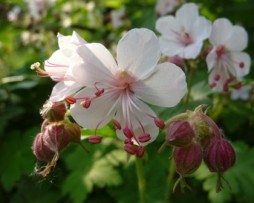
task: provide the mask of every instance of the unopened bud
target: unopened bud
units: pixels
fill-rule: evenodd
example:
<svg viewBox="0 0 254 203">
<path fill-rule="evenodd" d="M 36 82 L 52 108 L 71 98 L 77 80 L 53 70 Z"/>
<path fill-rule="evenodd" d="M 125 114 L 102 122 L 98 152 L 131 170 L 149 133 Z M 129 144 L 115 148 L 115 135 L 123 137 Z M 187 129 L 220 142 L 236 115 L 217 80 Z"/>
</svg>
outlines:
<svg viewBox="0 0 254 203">
<path fill-rule="evenodd" d="M 175 161 L 176 166 L 176 170 L 179 175 L 184 176 L 189 175 L 196 171 L 200 165 L 202 161 L 202 149 L 199 143 L 193 142 L 190 146 L 186 147 L 177 147 L 174 152 L 173 156 Z"/>
<path fill-rule="evenodd" d="M 41 161 L 47 162 L 51 161 L 54 156 L 55 152 L 50 149 L 45 143 L 43 139 L 43 135 L 44 134 L 40 133 L 38 134 L 37 134 L 34 140 L 32 150 L 33 148 L 33 152 L 37 159 Z"/>
<path fill-rule="evenodd" d="M 102 139 L 102 137 L 101 136 L 93 135 L 94 136 L 90 136 L 88 139 L 89 142 L 93 144 L 97 144 L 101 143 Z"/>
<path fill-rule="evenodd" d="M 70 142 L 79 143 L 81 139 L 81 131 L 79 125 L 78 125 L 74 123 L 67 123 L 66 125 L 65 123 L 65 128 L 67 133 L 69 137 L 69 140 Z"/>
<path fill-rule="evenodd" d="M 206 164 L 211 172 L 215 172 L 222 173 L 229 169 L 230 167 L 234 165 L 236 157 L 235 152 L 232 146 L 226 139 L 222 138 L 213 138 L 205 145 L 204 150 L 204 160 Z"/>
<path fill-rule="evenodd" d="M 181 120 L 177 121 L 173 121 L 169 126 L 167 130 L 166 137 L 166 142 L 171 145 L 178 147 L 186 147 L 191 144 L 194 137 L 195 137 L 195 133 L 193 129 L 188 121 L 184 121 Z"/>
<path fill-rule="evenodd" d="M 66 112 L 66 107 L 64 103 L 62 102 L 54 102 L 48 101 L 43 105 L 43 109 L 41 111 L 42 116 L 44 119 L 48 119 L 49 122 L 54 122 L 63 120 Z"/>
</svg>

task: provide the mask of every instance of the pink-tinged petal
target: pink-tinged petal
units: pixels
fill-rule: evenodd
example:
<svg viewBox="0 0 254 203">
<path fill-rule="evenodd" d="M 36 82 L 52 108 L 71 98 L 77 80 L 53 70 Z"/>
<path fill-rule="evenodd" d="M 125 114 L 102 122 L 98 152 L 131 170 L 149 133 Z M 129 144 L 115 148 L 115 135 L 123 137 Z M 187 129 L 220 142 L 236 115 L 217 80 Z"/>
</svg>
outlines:
<svg viewBox="0 0 254 203">
<path fill-rule="evenodd" d="M 232 33 L 233 27 L 232 23 L 227 19 L 225 18 L 221 18 L 216 20 L 215 20 L 213 24 L 211 33 L 210 38 L 210 42 L 214 45 L 219 45 L 223 44 L 228 40 Z"/>
<path fill-rule="evenodd" d="M 109 94 L 102 94 L 101 96 L 92 101 L 89 108 L 85 108 L 80 105 L 81 100 L 77 100 L 76 104 L 72 105 L 70 111 L 71 115 L 78 124 L 85 128 L 93 129 L 100 128 L 106 125 L 113 117 L 119 104 L 118 103 L 118 99 L 115 95 Z M 93 96 L 96 91 L 96 89 L 90 88 L 85 88 L 75 95 L 75 98 L 82 98 L 90 96 Z"/>
<path fill-rule="evenodd" d="M 185 3 L 176 13 L 176 17 L 181 27 L 182 25 L 185 29 L 184 31 L 188 33 L 192 30 L 191 29 L 193 23 L 199 16 L 198 12 L 198 8 L 195 4 L 191 3 Z"/>
<path fill-rule="evenodd" d="M 134 140 L 133 139 L 134 143 L 141 145 L 139 146 L 144 146 L 152 142 L 157 138 L 159 131 L 158 127 L 155 124 L 152 118 L 146 115 L 144 112 L 156 117 L 156 115 L 150 107 L 141 101 L 137 99 L 134 100 L 134 101 L 136 105 L 137 105 L 139 109 L 138 109 L 133 106 L 132 106 L 130 114 L 130 119 L 136 139 L 137 139 L 139 135 L 143 134 L 141 123 L 145 130 L 145 132 L 150 134 L 151 138 L 149 141 L 142 143 L 138 143 Z M 120 122 L 121 126 L 125 126 L 125 118 L 123 115 L 123 109 L 119 109 L 116 114 L 116 120 Z M 123 134 L 122 130 L 117 130 L 117 135 L 121 140 L 125 140 L 126 136 Z"/>
<path fill-rule="evenodd" d="M 243 27 L 239 26 L 234 26 L 232 29 L 231 35 L 225 42 L 225 44 L 224 44 L 227 49 L 231 51 L 241 51 L 247 47 L 248 41 L 248 35 L 246 31 Z"/>
<path fill-rule="evenodd" d="M 186 59 L 193 59 L 197 58 L 197 57 L 199 54 L 201 50 L 203 43 L 201 40 L 200 42 L 196 42 L 189 45 L 185 47 L 183 51 L 179 56 Z"/>
<path fill-rule="evenodd" d="M 212 29 L 211 23 L 210 21 L 203 17 L 200 17 L 196 19 L 196 20 L 193 24 L 191 28 L 191 30 L 190 34 L 192 37 L 194 41 L 198 41 L 198 42 L 202 41 L 210 36 L 211 32 L 211 27 Z"/>
<path fill-rule="evenodd" d="M 155 35 L 152 31 L 144 28 L 139 29 L 133 29 L 126 34 L 119 42 L 117 48 L 117 60 L 119 69 L 129 71 L 138 78 L 141 79 L 145 78 L 153 72 L 156 65 L 159 60 L 160 56 L 160 49 L 157 37 Z"/>
<path fill-rule="evenodd" d="M 235 75 L 237 78 L 242 77 L 248 74 L 250 70 L 251 60 L 250 56 L 246 53 L 242 52 L 231 52 L 230 57 L 231 55 L 231 59 L 233 62 L 233 68 L 235 69 L 236 75 Z"/>
<path fill-rule="evenodd" d="M 177 38 L 179 34 L 180 33 L 182 32 L 181 27 L 178 22 L 174 16 L 162 16 L 164 17 L 160 17 L 156 22 L 156 30 L 160 32 L 166 39 L 173 40 L 177 41 L 178 39 Z"/>
<path fill-rule="evenodd" d="M 184 47 L 181 43 L 180 43 L 177 41 L 168 40 L 168 39 L 163 36 L 159 38 L 159 42 L 161 50 L 161 52 L 167 56 L 172 57 L 172 56 L 181 55 L 182 51 L 183 53 Z"/>
<path fill-rule="evenodd" d="M 54 52 L 49 59 L 44 62 L 44 67 L 50 77 L 54 80 L 58 80 L 63 78 L 69 66 L 70 60 L 68 57 L 64 56 L 61 50 L 58 50 Z"/>
<path fill-rule="evenodd" d="M 68 85 L 65 84 L 65 82 L 60 82 L 58 83 L 54 86 L 49 100 L 53 102 L 62 101 L 68 96 L 72 95 L 82 88 L 83 86 L 77 83 L 69 81 Z"/>
<path fill-rule="evenodd" d="M 177 66 L 173 64 L 169 63 L 162 63 L 157 66 L 158 70 L 148 78 L 141 83 L 137 83 L 133 90 L 137 96 L 142 100 L 149 103 L 159 106 L 164 107 L 172 107 L 179 103 L 182 98 L 185 94 L 187 90 L 186 78 L 184 72 Z"/>
<path fill-rule="evenodd" d="M 113 76 L 112 72 L 115 72 L 117 69 L 116 63 L 112 56 L 104 46 L 100 44 L 96 43 L 93 43 L 82 46 L 80 46 L 77 50 L 79 57 L 75 58 L 77 56 L 73 57 L 74 63 L 71 68 L 72 74 L 76 81 L 86 86 L 93 87 L 94 87 L 96 81 L 98 83 L 107 81 L 111 81 L 113 80 Z"/>
<path fill-rule="evenodd" d="M 210 70 L 215 66 L 217 59 L 216 51 L 216 47 L 214 47 L 208 54 L 206 58 L 206 62 L 208 67 L 208 71 L 212 71 Z"/>
</svg>

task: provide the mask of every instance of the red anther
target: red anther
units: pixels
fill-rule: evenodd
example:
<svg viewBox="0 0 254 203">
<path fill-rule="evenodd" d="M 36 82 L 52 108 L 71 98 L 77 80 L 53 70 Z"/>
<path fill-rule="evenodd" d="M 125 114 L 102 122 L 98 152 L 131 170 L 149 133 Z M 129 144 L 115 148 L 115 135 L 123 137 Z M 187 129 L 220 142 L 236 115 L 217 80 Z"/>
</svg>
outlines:
<svg viewBox="0 0 254 203">
<path fill-rule="evenodd" d="M 137 148 L 132 144 L 125 144 L 124 147 L 124 149 L 127 153 L 132 154 L 136 154 L 137 150 Z"/>
<path fill-rule="evenodd" d="M 142 146 L 139 146 L 136 152 L 137 157 L 143 157 L 145 150 L 146 149 Z"/>
<path fill-rule="evenodd" d="M 96 92 L 95 93 L 95 94 L 97 97 L 104 93 L 104 89 L 101 89 Z"/>
<path fill-rule="evenodd" d="M 91 104 L 91 100 L 88 98 L 86 99 L 85 99 L 80 103 L 82 107 L 83 106 L 85 108 L 89 108 Z"/>
<path fill-rule="evenodd" d="M 113 123 L 116 130 L 121 130 L 121 125 L 117 120 L 113 120 Z"/>
<path fill-rule="evenodd" d="M 239 82 L 235 84 L 234 87 L 237 91 L 238 90 L 242 87 L 242 83 L 240 82 Z"/>
<path fill-rule="evenodd" d="M 124 142 L 124 144 L 129 144 L 133 145 L 133 141 L 130 139 L 125 139 Z"/>
<path fill-rule="evenodd" d="M 138 140 L 142 143 L 149 141 L 151 138 L 150 134 L 146 133 L 142 134 L 138 137 Z"/>
<path fill-rule="evenodd" d="M 221 77 L 219 74 L 216 74 L 214 77 L 215 82 L 216 81 L 219 81 Z"/>
<path fill-rule="evenodd" d="M 76 99 L 74 97 L 68 96 L 65 98 L 65 101 L 69 104 L 75 104 L 76 103 Z"/>
<path fill-rule="evenodd" d="M 240 68 L 244 68 L 245 65 L 244 62 L 240 62 L 239 65 Z"/>
<path fill-rule="evenodd" d="M 164 120 L 163 122 L 160 118 L 156 117 L 155 116 L 154 121 L 155 124 L 158 128 L 163 129 L 165 126 Z"/>
<path fill-rule="evenodd" d="M 101 143 L 102 139 L 102 137 L 101 136 L 93 135 L 94 136 L 90 136 L 88 139 L 89 142 L 93 144 L 97 144 Z"/>
<path fill-rule="evenodd" d="M 126 137 L 130 139 L 133 137 L 134 137 L 134 133 L 133 130 L 127 127 L 123 129 L 123 132 Z"/>
<path fill-rule="evenodd" d="M 210 88 L 212 88 L 216 87 L 216 83 L 215 82 L 210 84 Z"/>
<path fill-rule="evenodd" d="M 224 46 L 220 46 L 216 49 L 216 53 L 217 57 L 221 58 L 220 57 L 225 53 L 225 47 Z"/>
</svg>

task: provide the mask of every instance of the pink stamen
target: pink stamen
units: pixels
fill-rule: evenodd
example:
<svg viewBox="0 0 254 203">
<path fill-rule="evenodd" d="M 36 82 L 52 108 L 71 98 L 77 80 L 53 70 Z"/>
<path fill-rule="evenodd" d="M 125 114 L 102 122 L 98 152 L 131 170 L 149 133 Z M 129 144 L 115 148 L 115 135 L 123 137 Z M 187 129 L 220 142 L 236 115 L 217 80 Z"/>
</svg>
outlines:
<svg viewBox="0 0 254 203">
<path fill-rule="evenodd" d="M 123 129 L 123 132 L 125 136 L 129 139 L 133 138 L 134 137 L 134 133 L 133 130 L 127 127 Z"/>
<path fill-rule="evenodd" d="M 96 92 L 95 93 L 95 94 L 98 98 L 100 96 L 104 93 L 104 89 L 101 89 Z"/>
<path fill-rule="evenodd" d="M 65 99 L 65 101 L 69 104 L 75 104 L 76 103 L 76 99 L 75 98 L 71 96 L 67 96 Z"/>
<path fill-rule="evenodd" d="M 240 82 L 239 82 L 235 84 L 234 87 L 237 91 L 238 90 L 242 87 L 242 83 Z"/>
<path fill-rule="evenodd" d="M 125 144 L 124 147 L 124 149 L 127 153 L 132 154 L 136 154 L 137 150 L 135 146 L 132 144 Z"/>
<path fill-rule="evenodd" d="M 146 149 L 142 146 L 139 146 L 136 152 L 137 157 L 143 157 L 145 150 Z"/>
<path fill-rule="evenodd" d="M 241 69 L 245 67 L 245 66 L 244 62 L 240 62 L 239 65 L 239 66 Z"/>
<path fill-rule="evenodd" d="M 121 130 L 121 125 L 118 121 L 114 119 L 113 122 L 113 124 L 116 130 Z"/>
<path fill-rule="evenodd" d="M 146 133 L 142 134 L 138 137 L 138 140 L 142 143 L 149 142 L 147 141 L 151 140 L 151 138 L 150 134 Z"/>
<path fill-rule="evenodd" d="M 216 74 L 214 77 L 215 82 L 216 81 L 219 81 L 221 77 L 219 74 Z"/>
<path fill-rule="evenodd" d="M 89 108 L 91 104 L 91 99 L 89 98 L 84 98 L 83 102 L 82 100 L 80 104 L 80 105 L 84 107 L 85 108 Z"/>
<path fill-rule="evenodd" d="M 210 88 L 214 88 L 218 85 L 214 82 L 210 84 Z"/>
<path fill-rule="evenodd" d="M 102 139 L 102 137 L 101 136 L 93 135 L 94 136 L 90 136 L 88 139 L 89 142 L 93 144 L 96 144 L 101 143 Z"/>
<path fill-rule="evenodd" d="M 221 45 L 222 46 L 219 46 L 216 50 L 216 54 L 219 59 L 225 52 L 225 47 Z"/>
<path fill-rule="evenodd" d="M 160 118 L 156 117 L 154 117 L 154 122 L 157 127 L 161 129 L 163 129 L 165 126 L 164 120 L 163 122 Z"/>
</svg>

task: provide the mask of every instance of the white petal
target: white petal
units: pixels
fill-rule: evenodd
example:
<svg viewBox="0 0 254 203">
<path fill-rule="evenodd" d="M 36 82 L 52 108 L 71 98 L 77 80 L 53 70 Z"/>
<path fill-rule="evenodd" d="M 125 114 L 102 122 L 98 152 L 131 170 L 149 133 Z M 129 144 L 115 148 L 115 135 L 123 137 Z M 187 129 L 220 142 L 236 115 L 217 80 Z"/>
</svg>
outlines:
<svg viewBox="0 0 254 203">
<path fill-rule="evenodd" d="M 214 45 L 220 45 L 225 43 L 231 35 L 233 28 L 233 26 L 229 20 L 225 18 L 221 18 L 216 20 L 215 20 L 213 24 L 210 38 L 210 42 Z"/>
<path fill-rule="evenodd" d="M 176 17 L 180 25 L 183 26 L 185 32 L 189 33 L 191 31 L 191 27 L 192 25 L 199 16 L 198 12 L 198 8 L 195 4 L 191 3 L 185 3 L 176 13 Z"/>
<path fill-rule="evenodd" d="M 172 57 L 172 56 L 181 55 L 183 53 L 184 47 L 182 44 L 177 41 L 174 41 L 167 39 L 163 36 L 159 38 L 159 43 L 161 48 L 161 52 L 167 56 Z"/>
<path fill-rule="evenodd" d="M 144 146 L 152 142 L 157 138 L 159 131 L 158 127 L 155 124 L 152 118 L 144 114 L 144 112 L 146 112 L 156 117 L 156 115 L 151 108 L 144 103 L 136 99 L 135 102 L 139 108 L 140 109 L 135 109 L 133 106 L 133 112 L 130 114 L 131 124 L 133 128 L 136 138 L 142 133 L 143 133 L 140 123 L 141 123 L 145 130 L 145 132 L 150 134 L 151 138 L 148 142 L 144 143 L 138 143 L 142 146 Z M 122 128 L 126 127 L 125 124 L 125 119 L 123 116 L 122 108 L 117 111 L 116 118 L 116 120 L 120 122 Z M 117 130 L 117 135 L 121 140 L 125 140 L 126 138 L 122 131 L 123 130 Z"/>
<path fill-rule="evenodd" d="M 82 107 L 78 101 L 77 102 L 76 104 L 72 105 L 70 111 L 71 115 L 78 124 L 85 128 L 95 129 L 96 128 L 100 128 L 107 124 L 113 117 L 116 111 L 116 109 L 118 104 L 118 100 L 117 99 L 114 95 L 110 94 L 102 94 L 101 96 L 92 101 L 90 107 L 86 109 L 86 108 Z M 74 97 L 81 98 L 91 96 L 93 96 L 96 91 L 96 89 L 90 88 L 86 88 L 82 90 Z"/>
<path fill-rule="evenodd" d="M 208 67 L 208 71 L 212 71 L 210 70 L 215 66 L 217 59 L 216 51 L 216 47 L 213 47 L 213 48 L 208 54 L 206 58 L 206 62 Z"/>
<path fill-rule="evenodd" d="M 146 77 L 154 71 L 154 68 L 159 60 L 160 56 L 160 49 L 159 45 L 158 40 L 154 33 L 147 29 L 143 28 L 141 29 L 133 29 L 126 34 L 119 42 L 117 48 L 117 57 L 118 67 L 123 70 L 129 71 L 138 78 L 141 79 Z"/>
<path fill-rule="evenodd" d="M 65 83 L 66 82 L 59 82 L 54 86 L 49 100 L 53 102 L 61 101 L 65 99 L 68 96 L 72 95 L 82 88 L 83 86 L 77 83 L 73 82 L 69 82 L 67 86 Z"/>
<path fill-rule="evenodd" d="M 211 32 L 211 22 L 205 18 L 203 17 L 198 17 L 194 23 L 193 24 L 191 28 L 191 30 L 190 34 L 192 37 L 194 41 L 202 41 L 210 36 Z"/>
<path fill-rule="evenodd" d="M 193 59 L 197 58 L 197 57 L 199 54 L 201 50 L 203 43 L 202 41 L 200 42 L 193 43 L 185 47 L 183 51 L 179 56 L 186 59 Z"/>
<path fill-rule="evenodd" d="M 144 101 L 158 106 L 165 107 L 170 107 L 174 106 L 179 103 L 179 102 L 185 94 L 187 90 L 186 78 L 184 72 L 177 66 L 173 64 L 169 63 L 158 64 L 158 70 L 148 78 L 141 83 L 136 85 L 133 90 L 136 96 Z"/>
<path fill-rule="evenodd" d="M 77 32 L 73 31 L 73 33 L 71 37 L 71 43 L 76 45 L 79 46 L 84 44 L 88 44 L 87 43 Z"/>
<path fill-rule="evenodd" d="M 231 52 L 231 54 L 230 54 L 232 58 L 231 58 L 233 62 L 233 68 L 235 69 L 236 73 L 236 77 L 242 77 L 248 74 L 250 70 L 250 66 L 251 62 L 250 56 L 246 53 L 242 52 Z M 245 66 L 241 68 L 240 65 L 240 63 L 243 63 L 244 65 Z"/>
<path fill-rule="evenodd" d="M 58 50 L 54 52 L 49 59 L 45 61 L 44 66 L 45 69 L 48 73 L 50 77 L 54 80 L 62 79 L 64 76 L 69 67 L 70 59 L 64 55 L 63 54 L 61 50 Z"/>
<path fill-rule="evenodd" d="M 241 51 L 247 47 L 248 41 L 248 36 L 246 30 L 240 26 L 234 26 L 232 30 L 231 36 L 226 40 L 225 44 L 226 48 L 232 51 Z"/>
<path fill-rule="evenodd" d="M 117 69 L 116 63 L 112 56 L 104 46 L 100 44 L 96 43 L 93 43 L 82 46 L 80 46 L 77 50 L 78 55 L 79 53 L 79 58 L 73 58 L 74 62 L 76 61 L 76 62 L 71 68 L 72 74 L 76 81 L 86 86 L 94 87 L 95 82 L 100 82 L 111 81 L 113 80 L 113 76 L 112 72 L 116 71 Z"/>
<path fill-rule="evenodd" d="M 180 26 L 178 22 L 175 18 L 176 17 L 170 16 L 162 16 L 164 17 L 160 17 L 156 22 L 156 28 L 163 36 L 164 37 L 168 39 L 175 40 L 176 42 L 179 33 L 182 31 Z"/>
</svg>

